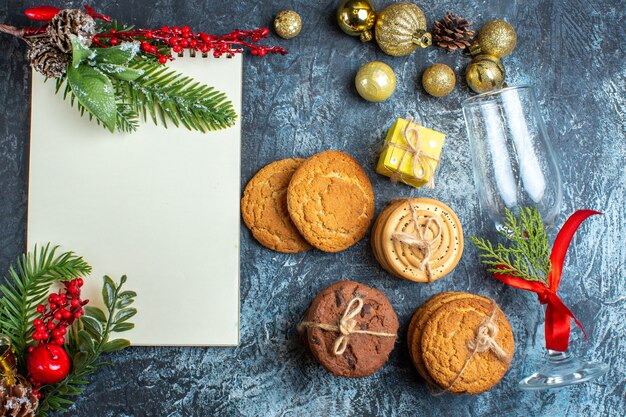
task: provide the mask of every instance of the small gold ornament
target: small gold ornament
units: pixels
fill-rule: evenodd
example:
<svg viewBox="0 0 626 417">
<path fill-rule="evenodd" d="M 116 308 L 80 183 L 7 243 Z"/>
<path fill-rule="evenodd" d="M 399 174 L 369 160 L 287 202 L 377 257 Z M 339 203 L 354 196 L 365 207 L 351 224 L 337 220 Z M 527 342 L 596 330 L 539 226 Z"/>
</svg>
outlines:
<svg viewBox="0 0 626 417">
<path fill-rule="evenodd" d="M 456 80 L 454 72 L 448 65 L 437 63 L 427 68 L 422 77 L 422 85 L 427 93 L 435 97 L 441 97 L 449 95 L 454 89 Z"/>
<path fill-rule="evenodd" d="M 505 70 L 500 60 L 494 56 L 483 54 L 475 57 L 469 65 L 466 74 L 466 80 L 469 87 L 476 93 L 483 93 L 497 89 L 502 88 L 505 78 Z"/>
<path fill-rule="evenodd" d="M 373 102 L 380 102 L 386 100 L 394 93 L 396 85 L 396 77 L 391 67 L 384 63 L 379 61 L 372 61 L 362 66 L 357 73 L 355 79 L 356 88 L 360 96 L 366 100 Z"/>
<path fill-rule="evenodd" d="M 372 32 L 376 19 L 376 12 L 370 0 L 344 0 L 337 9 L 336 15 L 339 26 L 343 32 L 351 36 L 359 36 L 362 42 L 366 42 L 372 40 Z"/>
<path fill-rule="evenodd" d="M 470 47 L 470 53 L 473 55 L 486 54 L 501 58 L 510 54 L 516 46 L 516 31 L 507 21 L 495 19 L 488 22 L 481 28 L 475 42 Z"/>
<path fill-rule="evenodd" d="M 375 30 L 376 40 L 379 46 L 386 54 L 394 56 L 403 56 L 412 53 L 418 46 L 424 48 L 432 44 L 432 38 L 431 34 L 427 32 L 427 24 L 425 16 L 422 10 L 417 6 L 411 3 L 403 2 L 398 2 L 390 5 L 380 12 L 377 19 Z"/>
<path fill-rule="evenodd" d="M 285 39 L 290 39 L 296 36 L 300 33 L 302 26 L 302 22 L 300 17 L 298 13 L 292 10 L 283 10 L 277 14 L 274 20 L 274 27 L 277 34 L 281 37 Z"/>
</svg>

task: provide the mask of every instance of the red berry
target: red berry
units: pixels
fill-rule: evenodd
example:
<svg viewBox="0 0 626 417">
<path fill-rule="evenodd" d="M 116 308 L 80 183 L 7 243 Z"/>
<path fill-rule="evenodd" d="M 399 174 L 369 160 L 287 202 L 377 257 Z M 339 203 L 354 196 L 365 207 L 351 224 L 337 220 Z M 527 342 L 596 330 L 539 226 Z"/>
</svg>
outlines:
<svg viewBox="0 0 626 417">
<path fill-rule="evenodd" d="M 40 319 L 36 319 L 33 321 L 33 325 L 36 327 L 40 327 L 39 326 L 43 325 L 43 321 Z"/>
<path fill-rule="evenodd" d="M 72 313 L 68 310 L 63 310 L 62 313 L 62 318 L 66 320 L 70 319 L 72 317 Z"/>
<path fill-rule="evenodd" d="M 49 306 L 50 306 L 50 310 L 56 310 L 58 306 L 56 304 L 52 303 L 50 303 Z"/>
<path fill-rule="evenodd" d="M 200 33 L 200 37 L 203 42 L 206 43 L 210 42 L 211 39 L 210 36 L 205 33 Z"/>
<path fill-rule="evenodd" d="M 195 48 L 197 47 L 198 43 L 196 40 L 191 40 L 189 43 L 190 47 Z"/>
<path fill-rule="evenodd" d="M 149 50 L 151 45 L 147 42 L 142 42 L 141 45 L 141 49 L 145 51 L 148 51 Z"/>
<path fill-rule="evenodd" d="M 181 32 L 180 28 L 176 26 L 173 26 L 172 29 L 172 33 L 176 34 L 180 34 Z"/>
<path fill-rule="evenodd" d="M 154 38 L 154 34 L 151 32 L 149 31 L 145 33 L 144 36 L 146 39 L 150 39 Z"/>
<path fill-rule="evenodd" d="M 171 29 L 167 26 L 163 26 L 161 29 L 161 31 L 168 33 L 170 30 Z"/>
<path fill-rule="evenodd" d="M 41 314 L 45 311 L 45 306 L 43 304 L 39 304 L 37 308 L 37 312 Z"/>
<path fill-rule="evenodd" d="M 33 351 L 34 350 L 34 346 L 30 346 L 29 345 L 28 350 L 29 353 Z"/>
<path fill-rule="evenodd" d="M 55 338 L 55 343 L 58 345 L 63 345 L 65 342 L 65 338 L 61 336 L 62 337 L 59 337 Z"/>
<path fill-rule="evenodd" d="M 115 46 L 119 44 L 119 40 L 116 38 L 111 38 L 110 41 L 110 45 Z"/>
<path fill-rule="evenodd" d="M 82 313 L 77 311 L 78 312 L 74 313 L 74 318 L 76 319 L 80 318 L 83 314 Z"/>
<path fill-rule="evenodd" d="M 167 63 L 168 59 L 165 55 L 160 55 L 158 59 L 160 64 L 164 64 L 163 65 Z"/>
<path fill-rule="evenodd" d="M 112 29 L 111 28 L 110 33 L 113 34 L 117 33 L 116 29 Z"/>
<path fill-rule="evenodd" d="M 265 56 L 267 52 L 266 49 L 263 48 L 259 50 L 258 55 L 261 57 Z"/>
<path fill-rule="evenodd" d="M 52 330 L 56 328 L 55 322 L 54 324 L 52 321 L 49 321 L 47 324 L 47 328 L 50 330 Z"/>
<path fill-rule="evenodd" d="M 53 384 L 59 382 L 65 378 L 69 372 L 70 368 L 70 360 L 65 350 L 60 346 L 52 344 L 41 344 L 33 349 L 28 355 L 27 360 L 27 368 L 33 382 L 40 384 Z"/>
<path fill-rule="evenodd" d="M 176 45 L 172 47 L 172 49 L 175 53 L 179 53 L 181 52 L 183 48 L 179 45 Z"/>
<path fill-rule="evenodd" d="M 269 32 L 268 28 L 262 28 L 260 33 L 262 37 L 266 37 L 269 33 Z"/>
<path fill-rule="evenodd" d="M 61 320 L 62 318 L 62 313 L 59 311 L 57 311 L 54 315 L 54 319 L 57 320 Z"/>
<path fill-rule="evenodd" d="M 67 331 L 65 327 L 63 326 L 62 326 L 58 328 L 59 333 L 61 336 L 65 335 Z"/>
<path fill-rule="evenodd" d="M 148 51 L 149 53 L 156 54 L 157 52 L 157 48 L 154 46 L 150 46 L 149 50 Z"/>
<path fill-rule="evenodd" d="M 71 306 L 74 307 L 79 307 L 81 303 L 80 304 L 80 300 L 76 299 L 73 299 L 71 302 Z"/>
<path fill-rule="evenodd" d="M 185 48 L 189 46 L 189 41 L 187 39 L 183 39 L 180 41 L 180 45 Z"/>
</svg>

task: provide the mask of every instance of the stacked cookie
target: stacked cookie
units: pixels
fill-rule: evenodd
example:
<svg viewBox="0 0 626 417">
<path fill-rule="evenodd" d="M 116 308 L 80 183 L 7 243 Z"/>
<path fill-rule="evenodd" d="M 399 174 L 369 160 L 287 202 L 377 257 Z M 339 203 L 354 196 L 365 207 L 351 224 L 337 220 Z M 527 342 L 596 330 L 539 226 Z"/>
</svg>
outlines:
<svg viewBox="0 0 626 417">
<path fill-rule="evenodd" d="M 453 270 L 460 260 L 464 246 L 463 234 L 460 221 L 452 209 L 440 201 L 427 198 L 414 198 L 393 201 L 378 215 L 372 230 L 372 247 L 375 257 L 384 269 L 395 276 L 417 282 L 433 282 Z"/>
<path fill-rule="evenodd" d="M 347 249 L 363 238 L 367 231 L 374 213 L 374 196 L 370 181 L 360 165 L 351 156 L 339 151 L 327 151 L 315 155 L 308 159 L 288 159 L 272 163 L 260 170 L 250 181 L 245 188 L 241 206 L 243 220 L 259 243 L 278 252 L 292 253 L 303 251 L 314 247 L 327 252 L 337 252 Z"/>
<path fill-rule="evenodd" d="M 319 293 L 311 304 L 299 328 L 304 335 L 311 351 L 318 362 L 334 375 L 355 378 L 371 375 L 383 366 L 387 361 L 396 341 L 399 324 L 396 314 L 388 299 L 380 291 L 352 281 L 339 281 Z"/>
<path fill-rule="evenodd" d="M 511 327 L 506 317 L 493 300 L 472 294 L 460 292 L 445 292 L 433 296 L 417 309 L 410 322 L 407 339 L 410 356 L 419 373 L 428 383 L 445 391 L 456 393 L 478 394 L 490 389 L 500 381 L 508 369 L 514 350 L 514 341 Z"/>
</svg>

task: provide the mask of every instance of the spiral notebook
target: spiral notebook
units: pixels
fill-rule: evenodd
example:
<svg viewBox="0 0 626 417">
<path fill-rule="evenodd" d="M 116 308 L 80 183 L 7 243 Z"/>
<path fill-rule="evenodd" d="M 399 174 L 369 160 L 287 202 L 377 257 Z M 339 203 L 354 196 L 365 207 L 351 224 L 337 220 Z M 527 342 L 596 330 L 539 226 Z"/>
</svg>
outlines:
<svg viewBox="0 0 626 417">
<path fill-rule="evenodd" d="M 151 120 L 141 124 L 137 132 L 130 134 L 112 134 L 81 115 L 59 96 L 54 94 L 54 82 L 45 82 L 38 73 L 33 73 L 27 247 L 51 242 L 80 255 L 93 266 L 93 272 L 86 281 L 84 298 L 90 299 L 92 305 L 101 305 L 102 276 L 106 274 L 117 280 L 124 274 L 128 275 L 127 288 L 137 291 L 135 329 L 122 335 L 136 345 L 187 345 L 192 346 L 237 345 L 239 337 L 239 273 L 240 117 L 233 128 L 206 133 L 191 132 L 183 128 L 154 126 Z M 241 53 L 231 58 L 178 58 L 170 66 L 227 94 L 237 113 L 241 116 L 242 76 Z"/>
</svg>

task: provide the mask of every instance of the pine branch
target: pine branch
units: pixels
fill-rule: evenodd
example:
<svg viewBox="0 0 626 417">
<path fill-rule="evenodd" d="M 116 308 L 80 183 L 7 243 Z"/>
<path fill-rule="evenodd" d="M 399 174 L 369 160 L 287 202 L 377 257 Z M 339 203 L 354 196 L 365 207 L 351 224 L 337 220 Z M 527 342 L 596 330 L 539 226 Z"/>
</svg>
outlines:
<svg viewBox="0 0 626 417">
<path fill-rule="evenodd" d="M 91 268 L 82 258 L 69 251 L 56 256 L 57 246 L 50 248 L 50 244 L 48 244 L 39 250 L 35 247 L 34 253 L 25 254 L 18 261 L 16 267 L 11 267 L 3 285 L 0 286 L 0 327 L 2 332 L 10 338 L 18 358 L 18 369 L 22 374 L 24 370 L 25 353 L 30 343 L 32 334 L 34 330 L 32 323 L 37 314 L 36 306 L 44 302 L 53 283 L 57 281 L 68 281 L 74 278 L 87 275 L 91 272 Z"/>
<path fill-rule="evenodd" d="M 484 238 L 470 237 L 470 239 L 480 251 L 480 257 L 482 262 L 490 267 L 489 272 L 509 275 L 531 281 L 537 281 L 547 284 L 547 278 L 551 269 L 548 237 L 539 211 L 534 208 L 521 208 L 519 221 L 508 208 L 505 214 L 504 231 L 500 231 L 501 235 L 511 243 L 507 247 L 499 243 L 495 248 L 492 243 Z"/>
<path fill-rule="evenodd" d="M 133 323 L 127 321 L 138 312 L 135 308 L 129 307 L 134 301 L 137 294 L 132 291 L 122 291 L 122 287 L 127 279 L 126 275 L 122 277 L 118 285 L 109 277 L 105 275 L 102 293 L 107 312 L 95 307 L 85 307 L 86 315 L 77 320 L 68 333 L 68 342 L 66 346 L 68 353 L 72 359 L 73 365 L 71 373 L 62 381 L 56 384 L 42 387 L 40 391 L 43 395 L 37 414 L 45 417 L 49 411 L 58 410 L 65 411 L 75 402 L 70 398 L 80 395 L 84 390 L 89 382 L 88 377 L 106 363 L 100 361 L 100 356 L 104 353 L 109 353 L 124 349 L 130 345 L 130 341 L 123 339 L 110 340 L 111 333 L 127 331 L 135 327 Z"/>
<path fill-rule="evenodd" d="M 149 114 L 155 124 L 160 121 L 166 127 L 169 120 L 176 126 L 182 125 L 191 130 L 197 130 L 203 132 L 226 128 L 234 125 L 237 115 L 231 103 L 225 94 L 216 90 L 212 87 L 199 83 L 192 79 L 153 61 L 137 57 L 128 64 L 130 68 L 143 72 L 142 76 L 134 80 L 118 80 L 124 92 L 122 101 L 128 104 L 146 120 Z"/>
</svg>

